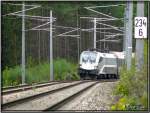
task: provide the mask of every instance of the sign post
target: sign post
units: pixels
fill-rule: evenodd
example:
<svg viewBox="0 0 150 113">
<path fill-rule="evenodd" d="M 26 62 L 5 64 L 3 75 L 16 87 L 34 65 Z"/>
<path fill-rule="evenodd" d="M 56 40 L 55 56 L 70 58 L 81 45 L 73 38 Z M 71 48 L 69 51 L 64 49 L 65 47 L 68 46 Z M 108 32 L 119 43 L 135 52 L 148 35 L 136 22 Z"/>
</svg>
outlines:
<svg viewBox="0 0 150 113">
<path fill-rule="evenodd" d="M 147 19 L 148 18 L 144 17 L 144 2 L 140 1 L 138 2 L 137 3 L 137 17 L 135 17 L 135 26 L 134 24 L 135 28 L 135 32 L 136 44 L 136 70 L 139 71 L 142 69 L 144 62 L 144 41 L 143 39 L 147 38 Z"/>
<path fill-rule="evenodd" d="M 128 0 L 127 5 L 127 15 L 128 19 L 127 22 L 127 27 L 126 25 L 127 31 L 125 32 L 129 34 L 126 34 L 126 39 L 127 37 L 126 42 L 126 56 L 127 66 L 127 70 L 130 70 L 131 68 L 132 53 L 132 25 L 133 21 L 132 23 L 133 13 L 133 2 L 130 1 L 130 3 Z"/>
</svg>

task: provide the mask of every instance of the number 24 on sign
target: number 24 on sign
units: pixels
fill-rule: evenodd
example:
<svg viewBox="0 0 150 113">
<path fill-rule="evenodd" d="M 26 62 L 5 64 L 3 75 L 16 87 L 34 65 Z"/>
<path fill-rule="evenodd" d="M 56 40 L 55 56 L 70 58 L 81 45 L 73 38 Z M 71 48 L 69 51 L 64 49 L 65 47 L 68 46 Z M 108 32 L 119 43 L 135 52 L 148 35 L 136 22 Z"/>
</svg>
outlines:
<svg viewBox="0 0 150 113">
<path fill-rule="evenodd" d="M 135 25 L 134 29 L 135 27 L 135 38 L 147 38 L 147 17 L 135 17 L 134 22 L 135 22 L 134 27 Z"/>
</svg>

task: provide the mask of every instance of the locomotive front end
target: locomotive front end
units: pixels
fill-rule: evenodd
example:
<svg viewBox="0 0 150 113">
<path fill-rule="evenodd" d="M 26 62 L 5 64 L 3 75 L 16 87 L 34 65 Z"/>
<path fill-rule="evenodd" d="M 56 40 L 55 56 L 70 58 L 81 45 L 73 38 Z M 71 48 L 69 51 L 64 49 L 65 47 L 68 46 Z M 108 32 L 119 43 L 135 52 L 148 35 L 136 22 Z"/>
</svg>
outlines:
<svg viewBox="0 0 150 113">
<path fill-rule="evenodd" d="M 97 77 L 98 73 L 98 69 L 97 56 L 98 55 L 97 52 L 93 51 L 85 51 L 81 53 L 79 66 L 78 73 L 79 74 L 81 79 L 91 78 L 89 79 L 93 78 L 92 79 Z"/>
</svg>

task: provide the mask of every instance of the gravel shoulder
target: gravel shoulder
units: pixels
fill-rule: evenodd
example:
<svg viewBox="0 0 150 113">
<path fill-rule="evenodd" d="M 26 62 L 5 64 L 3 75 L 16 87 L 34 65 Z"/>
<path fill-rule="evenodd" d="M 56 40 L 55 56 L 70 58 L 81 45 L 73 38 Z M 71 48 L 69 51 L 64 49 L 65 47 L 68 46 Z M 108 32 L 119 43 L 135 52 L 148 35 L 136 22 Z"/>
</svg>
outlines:
<svg viewBox="0 0 150 113">
<path fill-rule="evenodd" d="M 81 96 L 74 99 L 67 104 L 63 106 L 60 108 L 58 109 L 61 110 L 80 110 L 78 111 L 83 110 L 81 111 L 90 110 L 110 110 L 110 106 L 112 103 L 114 98 L 115 98 L 112 94 L 112 92 L 114 88 L 114 87 L 117 83 L 119 81 L 114 81 L 116 82 L 106 82 L 100 83 L 96 85 L 89 90 L 83 93 Z"/>
</svg>

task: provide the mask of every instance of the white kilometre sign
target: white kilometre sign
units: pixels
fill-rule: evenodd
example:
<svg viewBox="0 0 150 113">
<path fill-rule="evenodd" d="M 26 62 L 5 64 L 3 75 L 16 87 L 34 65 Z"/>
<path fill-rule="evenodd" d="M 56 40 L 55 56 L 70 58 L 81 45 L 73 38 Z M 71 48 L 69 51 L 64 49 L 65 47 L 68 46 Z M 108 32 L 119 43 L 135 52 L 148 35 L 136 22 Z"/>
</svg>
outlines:
<svg viewBox="0 0 150 113">
<path fill-rule="evenodd" d="M 139 38 L 139 39 L 143 38 L 147 38 L 147 17 L 135 17 L 134 20 L 134 24 L 135 28 L 134 33 L 135 31 L 135 38 Z"/>
</svg>

